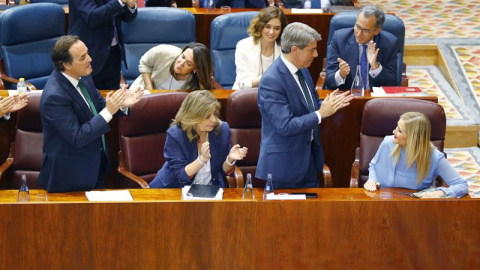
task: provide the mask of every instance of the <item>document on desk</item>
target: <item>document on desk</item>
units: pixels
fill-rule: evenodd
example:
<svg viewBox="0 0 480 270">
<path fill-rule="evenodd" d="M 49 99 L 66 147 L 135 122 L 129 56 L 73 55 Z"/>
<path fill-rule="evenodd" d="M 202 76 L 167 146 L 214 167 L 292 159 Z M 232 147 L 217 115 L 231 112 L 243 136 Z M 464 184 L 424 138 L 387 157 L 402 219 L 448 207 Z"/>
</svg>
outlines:
<svg viewBox="0 0 480 270">
<path fill-rule="evenodd" d="M 320 14 L 324 12 L 323 9 L 306 9 L 292 8 L 291 11 L 292 14 Z"/>
<path fill-rule="evenodd" d="M 133 201 L 133 199 L 129 191 L 127 190 L 110 190 L 108 191 L 87 191 L 85 192 L 86 196 L 89 201 Z"/>
</svg>

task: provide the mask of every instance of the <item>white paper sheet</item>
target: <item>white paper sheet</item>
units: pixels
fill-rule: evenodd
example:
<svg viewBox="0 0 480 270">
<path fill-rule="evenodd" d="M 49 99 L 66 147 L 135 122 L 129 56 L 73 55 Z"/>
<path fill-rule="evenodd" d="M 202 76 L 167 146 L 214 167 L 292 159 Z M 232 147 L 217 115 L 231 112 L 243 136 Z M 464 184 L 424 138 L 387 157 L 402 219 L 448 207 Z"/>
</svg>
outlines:
<svg viewBox="0 0 480 270">
<path fill-rule="evenodd" d="M 133 199 L 129 191 L 127 190 L 114 190 L 110 191 L 86 191 L 85 194 L 89 201 L 133 201 Z"/>
</svg>

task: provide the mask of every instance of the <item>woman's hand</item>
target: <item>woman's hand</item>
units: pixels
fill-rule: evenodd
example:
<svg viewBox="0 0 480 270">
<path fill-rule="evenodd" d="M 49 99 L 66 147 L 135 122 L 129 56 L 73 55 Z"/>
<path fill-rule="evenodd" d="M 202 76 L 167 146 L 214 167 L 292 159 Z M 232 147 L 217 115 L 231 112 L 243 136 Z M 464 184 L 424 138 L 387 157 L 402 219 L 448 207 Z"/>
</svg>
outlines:
<svg viewBox="0 0 480 270">
<path fill-rule="evenodd" d="M 423 198 L 443 198 L 447 195 L 441 190 L 435 190 L 433 191 L 425 192 L 425 193 L 418 195 L 418 197 Z"/>
<path fill-rule="evenodd" d="M 366 183 L 364 184 L 364 188 L 368 191 L 375 191 L 378 189 L 376 188 L 380 186 L 380 183 L 378 182 L 373 181 L 375 180 L 368 179 Z"/>
<path fill-rule="evenodd" d="M 228 162 L 231 163 L 232 163 L 238 160 L 242 160 L 247 154 L 248 150 L 249 149 L 245 147 L 241 147 L 239 146 L 241 145 L 237 144 L 232 147 L 228 156 Z"/>
<path fill-rule="evenodd" d="M 200 158 L 202 162 L 206 163 L 211 158 L 209 142 L 208 140 L 201 145 L 200 154 Z"/>
</svg>

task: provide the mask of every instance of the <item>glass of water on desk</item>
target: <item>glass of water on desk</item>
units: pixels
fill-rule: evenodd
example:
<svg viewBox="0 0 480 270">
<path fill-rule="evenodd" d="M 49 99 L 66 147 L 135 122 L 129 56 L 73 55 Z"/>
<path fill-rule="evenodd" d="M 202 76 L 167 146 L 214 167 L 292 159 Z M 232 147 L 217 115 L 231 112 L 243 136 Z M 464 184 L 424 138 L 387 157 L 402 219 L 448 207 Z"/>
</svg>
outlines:
<svg viewBox="0 0 480 270">
<path fill-rule="evenodd" d="M 254 195 L 252 180 L 251 174 L 249 172 L 247 175 L 247 178 L 243 192 L 242 200 L 252 200 L 255 198 Z"/>
<path fill-rule="evenodd" d="M 263 198 L 264 200 L 268 200 L 271 197 L 273 197 L 274 193 L 273 183 L 272 174 L 268 173 L 270 174 L 267 174 L 267 180 L 264 191 Z"/>
</svg>

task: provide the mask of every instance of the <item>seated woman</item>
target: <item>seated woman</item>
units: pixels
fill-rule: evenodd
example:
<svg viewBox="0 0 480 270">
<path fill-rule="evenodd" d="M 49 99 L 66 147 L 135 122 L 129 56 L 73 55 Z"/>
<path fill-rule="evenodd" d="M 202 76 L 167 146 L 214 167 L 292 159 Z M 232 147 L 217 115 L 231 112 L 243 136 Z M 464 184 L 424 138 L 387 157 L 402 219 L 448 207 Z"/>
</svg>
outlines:
<svg viewBox="0 0 480 270">
<path fill-rule="evenodd" d="M 450 186 L 448 188 L 444 187 L 440 187 L 420 195 L 423 198 L 462 197 L 468 193 L 468 187 L 466 182 L 450 165 L 442 152 L 436 149 L 430 141 L 430 137 L 431 127 L 429 119 L 424 114 L 417 112 L 408 112 L 401 116 L 393 133 L 395 135 L 385 137 L 369 166 L 369 178 L 364 187 L 366 190 L 375 191 L 378 186 L 387 187 L 398 187 L 419 190 L 429 188 L 434 182 L 436 177 L 439 176 Z"/>
<path fill-rule="evenodd" d="M 280 9 L 274 6 L 270 6 L 263 9 L 251 22 L 247 30 L 250 37 L 241 40 L 237 43 L 235 53 L 236 75 L 236 79 L 232 89 L 239 89 L 257 87 L 262 75 L 266 70 L 281 53 L 281 49 L 280 44 L 282 31 L 287 26 L 287 21 L 285 16 Z"/>
<path fill-rule="evenodd" d="M 131 85 L 129 89 L 135 89 L 140 86 L 147 90 L 159 89 L 168 90 L 196 90 L 201 89 L 210 90 L 214 89 L 213 68 L 213 63 L 209 49 L 205 45 L 198 43 L 193 43 L 184 47 L 183 50 L 173 45 L 159 45 L 146 52 L 140 59 L 139 70 L 141 74 Z"/>
<path fill-rule="evenodd" d="M 150 188 L 167 188 L 181 187 L 192 184 L 215 185 L 225 186 L 223 176 L 232 174 L 235 162 L 242 159 L 246 156 L 248 149 L 237 144 L 230 148 L 230 130 L 228 124 L 219 120 L 218 115 L 220 108 L 220 104 L 215 98 L 212 93 L 206 90 L 191 92 L 183 102 L 171 126 L 168 130 L 164 151 L 166 161 L 150 184 Z"/>
</svg>

